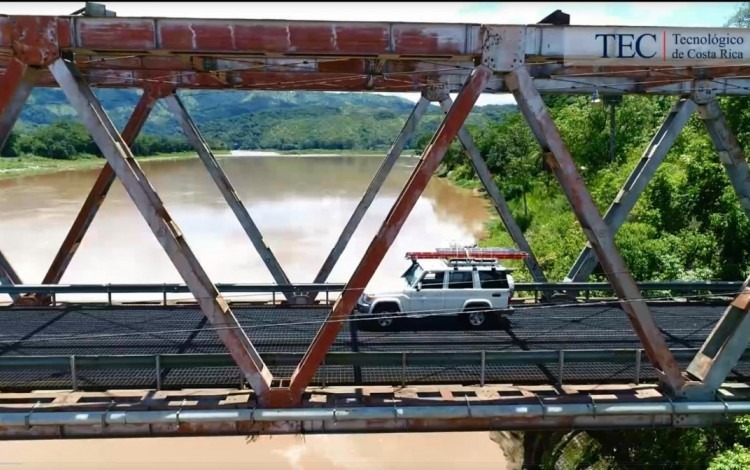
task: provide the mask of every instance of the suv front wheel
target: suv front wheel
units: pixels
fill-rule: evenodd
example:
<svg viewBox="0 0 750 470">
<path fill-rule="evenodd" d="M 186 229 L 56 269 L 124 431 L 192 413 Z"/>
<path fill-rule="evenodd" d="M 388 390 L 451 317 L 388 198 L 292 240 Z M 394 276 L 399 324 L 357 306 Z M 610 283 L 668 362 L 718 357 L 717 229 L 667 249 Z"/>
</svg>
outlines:
<svg viewBox="0 0 750 470">
<path fill-rule="evenodd" d="M 379 328 L 383 329 L 387 329 L 393 326 L 397 315 L 399 314 L 399 310 L 397 306 L 393 305 L 378 305 L 373 309 L 372 313 L 375 318 L 373 321 Z"/>
</svg>

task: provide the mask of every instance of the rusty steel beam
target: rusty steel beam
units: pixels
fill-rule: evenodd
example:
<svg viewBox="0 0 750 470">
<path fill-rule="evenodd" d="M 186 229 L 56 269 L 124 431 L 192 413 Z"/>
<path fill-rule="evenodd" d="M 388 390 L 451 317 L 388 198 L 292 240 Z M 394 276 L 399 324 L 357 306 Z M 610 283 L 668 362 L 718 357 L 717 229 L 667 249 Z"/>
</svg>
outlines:
<svg viewBox="0 0 750 470">
<path fill-rule="evenodd" d="M 417 126 L 430 104 L 428 100 L 420 98 L 407 119 L 400 133 L 373 177 L 370 184 L 366 190 L 331 251 L 321 267 L 313 282 L 323 284 L 327 279 L 370 206 L 396 163 L 409 139 L 413 136 Z M 319 292 L 312 292 L 308 294 L 313 301 Z"/>
<path fill-rule="evenodd" d="M 616 234 L 627 218 L 645 189 L 695 110 L 696 106 L 691 99 L 680 99 L 672 108 L 642 155 L 641 158 L 604 216 L 604 220 L 612 234 Z M 591 245 L 587 243 L 574 263 L 565 279 L 565 282 L 585 282 L 597 266 L 598 262 L 591 249 Z"/>
<path fill-rule="evenodd" d="M 259 54 L 308 56 L 312 55 L 345 56 L 401 56 L 435 58 L 454 57 L 473 57 L 479 55 L 481 46 L 479 25 L 369 22 L 296 21 L 278 20 L 171 18 L 74 17 L 56 17 L 56 35 L 61 49 L 95 51 L 99 54 L 107 52 L 119 52 L 132 53 L 142 51 L 158 55 L 167 53 L 212 54 Z M 19 16 L 0 17 L 0 49 L 11 49 L 11 34 L 2 34 L 10 30 L 12 23 L 29 17 Z"/>
<path fill-rule="evenodd" d="M 700 349 L 687 368 L 686 372 L 701 382 L 697 384 L 689 382 L 685 388 L 686 395 L 696 398 L 712 398 L 734 367 L 750 343 L 750 317 L 748 313 L 750 309 L 750 276 L 745 281 L 739 293 L 727 308 Z"/>
<path fill-rule="evenodd" d="M 491 70 L 484 66 L 478 66 L 472 73 L 466 84 L 437 130 L 430 143 L 426 148 L 421 159 L 359 263 L 341 295 L 337 300 L 291 378 L 289 388 L 272 390 L 265 402 L 288 406 L 300 400 L 303 392 L 309 384 L 342 327 L 351 314 L 357 300 L 363 292 L 403 225 L 443 158 L 447 150 L 463 124 L 492 74 Z"/>
<path fill-rule="evenodd" d="M 505 227 L 517 247 L 528 254 L 524 261 L 535 282 L 547 283 L 547 278 L 539 265 L 536 257 L 531 247 L 514 218 L 506 201 L 502 195 L 486 163 L 466 127 L 461 127 L 458 134 L 458 138 L 470 158 L 473 169 L 482 183 Z M 446 114 L 452 106 L 452 99 L 447 95 L 440 102 L 440 106 Z M 546 298 L 547 293 L 543 293 L 541 297 Z"/>
<path fill-rule="evenodd" d="M 686 394 L 704 398 L 713 396 L 735 366 L 750 342 L 750 287 L 750 277 L 748 277 L 737 296 L 726 310 L 688 367 L 687 372 L 692 376 L 700 380 L 701 384 L 690 384 L 686 389 Z M 750 174 L 744 152 L 727 122 L 717 101 L 711 96 L 697 94 L 693 97 L 699 101 L 698 111 L 745 214 L 750 218 Z"/>
<path fill-rule="evenodd" d="M 511 88 L 520 109 L 542 149 L 546 161 L 558 180 L 581 226 L 618 298 L 655 369 L 661 372 L 660 381 L 673 393 L 680 393 L 686 381 L 640 293 L 638 288 L 615 244 L 610 230 L 599 213 L 538 91 L 534 88 L 532 80 L 525 66 L 508 73 L 505 77 L 506 82 Z"/>
<path fill-rule="evenodd" d="M 698 113 L 703 122 L 717 152 L 720 160 L 725 170 L 745 214 L 750 218 L 750 174 L 744 152 L 727 122 L 719 105 L 715 99 L 711 99 L 706 102 L 700 103 L 698 107 Z"/>
<path fill-rule="evenodd" d="M 198 129 L 181 100 L 175 93 L 165 98 L 167 106 L 185 133 L 190 143 L 197 153 L 224 198 L 230 207 L 264 263 L 278 285 L 287 285 L 291 284 L 288 277 L 269 247 L 264 243 L 263 236 L 236 192 L 228 177 L 219 164 L 209 146 Z M 282 291 L 283 294 L 289 302 L 293 299 L 294 293 L 289 291 Z"/>
<path fill-rule="evenodd" d="M 272 378 L 270 371 L 255 348 L 242 329 L 233 313 L 193 253 L 178 226 L 171 218 L 158 195 L 145 176 L 129 148 L 115 128 L 93 92 L 80 76 L 74 66 L 63 59 L 57 59 L 50 65 L 50 69 L 67 97 L 124 187 L 197 301 L 219 337 L 254 391 L 262 395 L 269 389 Z"/>
<path fill-rule="evenodd" d="M 41 284 L 58 284 L 62 278 L 105 199 L 116 177 L 115 173 L 109 163 L 106 161 L 97 178 L 51 264 Z M 122 139 L 131 148 L 149 116 L 158 97 L 150 89 L 145 89 L 138 102 L 122 133 Z M 37 296 L 40 300 L 42 296 Z"/>
<path fill-rule="evenodd" d="M 0 79 L 0 150 L 3 149 L 21 113 L 23 108 L 35 85 L 38 75 L 37 69 L 31 67 L 17 60 L 12 60 Z"/>
</svg>

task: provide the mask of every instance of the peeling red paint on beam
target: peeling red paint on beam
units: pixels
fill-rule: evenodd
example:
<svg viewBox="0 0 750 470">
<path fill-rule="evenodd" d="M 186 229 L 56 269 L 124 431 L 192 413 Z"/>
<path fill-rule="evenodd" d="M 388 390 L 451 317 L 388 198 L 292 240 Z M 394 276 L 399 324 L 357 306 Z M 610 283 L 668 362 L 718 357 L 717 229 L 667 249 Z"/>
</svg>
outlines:
<svg viewBox="0 0 750 470">
<path fill-rule="evenodd" d="M 479 56 L 481 52 L 480 25 L 454 24 L 429 24 L 370 22 L 325 22 L 262 20 L 176 19 L 101 17 L 57 17 L 56 21 L 61 48 L 100 51 L 222 53 L 290 54 L 299 55 L 313 54 L 369 56 L 390 55 L 411 55 L 437 58 L 445 56 Z M 10 48 L 12 23 L 15 18 L 35 18 L 37 17 L 0 17 L 0 48 Z"/>
</svg>

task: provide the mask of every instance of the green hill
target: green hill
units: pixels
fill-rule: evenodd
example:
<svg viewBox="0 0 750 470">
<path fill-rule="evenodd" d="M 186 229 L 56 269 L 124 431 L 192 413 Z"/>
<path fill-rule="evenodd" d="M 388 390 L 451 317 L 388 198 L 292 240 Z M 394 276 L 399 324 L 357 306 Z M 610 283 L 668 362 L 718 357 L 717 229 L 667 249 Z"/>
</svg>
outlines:
<svg viewBox="0 0 750 470">
<path fill-rule="evenodd" d="M 333 150 L 348 149 L 358 150 L 386 149 L 391 145 L 414 105 L 411 101 L 398 97 L 364 93 L 237 91 L 181 91 L 180 95 L 195 121 L 207 139 L 216 145 L 233 149 L 273 149 L 284 150 L 329 149 Z M 45 133 L 41 128 L 62 122 L 73 123 L 78 121 L 76 114 L 59 89 L 35 89 L 23 111 L 16 129 L 18 134 Z M 132 90 L 101 89 L 95 92 L 117 127 L 122 129 L 138 99 L 140 91 Z M 182 132 L 163 103 L 158 103 L 141 134 L 149 136 L 182 138 Z M 467 124 L 483 127 L 491 120 L 496 120 L 506 113 L 514 110 L 515 106 L 486 106 L 475 109 Z M 407 146 L 412 148 L 420 136 L 434 131 L 443 113 L 434 104 L 423 119 L 414 138 Z"/>
</svg>

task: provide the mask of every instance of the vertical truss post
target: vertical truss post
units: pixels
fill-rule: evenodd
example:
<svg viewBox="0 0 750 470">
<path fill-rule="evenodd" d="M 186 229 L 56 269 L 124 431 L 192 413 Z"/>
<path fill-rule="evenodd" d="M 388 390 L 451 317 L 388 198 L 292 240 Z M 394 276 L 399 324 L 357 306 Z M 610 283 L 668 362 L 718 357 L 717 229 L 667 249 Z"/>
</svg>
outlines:
<svg viewBox="0 0 750 470">
<path fill-rule="evenodd" d="M 269 247 L 264 243 L 263 236 L 236 192 L 232 184 L 216 159 L 212 151 L 195 124 L 181 100 L 175 93 L 165 98 L 167 106 L 179 123 L 196 152 L 205 166 L 222 195 L 232 210 L 274 279 L 278 285 L 290 285 L 289 279 Z M 292 300 L 294 293 L 287 290 L 282 292 L 288 301 Z"/>
<path fill-rule="evenodd" d="M 698 100 L 698 113 L 704 124 L 718 154 L 720 160 L 739 199 L 741 205 L 747 216 L 750 217 L 750 174 L 744 153 L 726 120 L 718 103 L 714 98 L 706 101 Z"/>
<path fill-rule="evenodd" d="M 679 134 L 690 118 L 696 107 L 695 103 L 689 99 L 680 99 L 672 108 L 642 155 L 639 161 L 604 216 L 604 220 L 612 234 L 616 234 L 625 221 L 660 165 L 673 145 Z M 585 282 L 597 266 L 597 260 L 593 254 L 590 243 L 587 243 L 572 266 L 564 282 Z"/>
<path fill-rule="evenodd" d="M 228 305 L 216 288 L 193 253 L 177 225 L 171 218 L 158 195 L 147 179 L 128 147 L 102 108 L 98 100 L 73 64 L 67 62 L 63 59 L 56 59 L 49 67 L 54 77 L 119 179 L 197 301 L 219 337 L 255 392 L 261 396 L 269 389 L 272 378 L 271 373 L 241 327 Z"/>
<path fill-rule="evenodd" d="M 654 367 L 661 372 L 660 381 L 673 393 L 680 393 L 685 382 L 676 362 L 641 295 L 639 290 L 615 244 L 611 233 L 596 207 L 549 113 L 526 68 L 521 67 L 505 75 L 506 84 L 512 92 L 522 113 L 529 124 L 541 147 L 548 165 L 553 171 L 570 203 L 585 234 L 621 302 L 621 306 L 628 316 L 646 351 Z"/>
<path fill-rule="evenodd" d="M 730 304 L 696 355 L 687 368 L 688 374 L 700 380 L 701 384 L 689 384 L 685 392 L 690 396 L 712 398 L 716 392 L 734 367 L 747 347 L 750 340 L 750 287 L 750 276 L 745 281 L 738 296 Z M 746 214 L 750 217 L 750 177 L 744 153 L 726 120 L 716 99 L 711 95 L 696 93 L 694 97 L 698 104 L 698 112 L 716 149 L 742 207 Z"/>
<path fill-rule="evenodd" d="M 43 280 L 43 284 L 58 284 L 78 249 L 86 233 L 90 227 L 116 177 L 111 165 L 106 161 L 97 178 L 51 264 Z M 158 90 L 147 88 L 143 92 L 122 133 L 122 138 L 126 145 L 132 146 L 151 112 L 158 97 Z M 42 295 L 37 295 L 37 299 L 41 300 Z"/>
<path fill-rule="evenodd" d="M 317 284 L 324 283 L 327 279 L 370 206 L 392 170 L 404 149 L 406 144 L 413 135 L 419 122 L 429 106 L 430 102 L 422 96 L 413 109 L 396 140 L 389 150 L 366 190 L 331 251 L 320 269 L 313 282 Z M 319 292 L 311 292 L 307 294 L 313 302 Z"/>
<path fill-rule="evenodd" d="M 269 395 L 270 399 L 277 405 L 285 400 L 287 405 L 299 401 L 305 388 L 307 387 L 341 329 L 344 321 L 348 319 L 354 308 L 357 300 L 361 295 L 395 239 L 411 211 L 426 187 L 431 177 L 440 164 L 445 154 L 492 75 L 492 71 L 481 64 L 474 69 L 458 96 L 456 101 L 443 120 L 423 154 L 421 159 L 353 273 L 342 294 L 337 300 L 291 378 L 289 389 L 278 389 L 279 396 Z"/>
<path fill-rule="evenodd" d="M 465 150 L 468 154 L 473 168 L 490 198 L 507 231 L 518 248 L 528 254 L 524 261 L 535 282 L 546 283 L 547 279 L 542 270 L 531 247 L 514 218 L 506 201 L 502 195 L 485 161 L 467 129 L 463 125 L 458 133 L 458 138 Z M 441 108 L 446 114 L 452 106 L 452 101 L 448 93 L 444 94 L 439 100 Z M 548 294 L 543 293 L 543 298 Z"/>
<path fill-rule="evenodd" d="M 24 105 L 32 91 L 39 71 L 16 59 L 12 59 L 0 81 L 0 150 L 2 150 L 7 142 L 12 130 L 20 115 Z M 22 284 L 21 279 L 6 257 L 0 251 L 0 284 Z M 11 294 L 11 298 L 15 301 L 19 299 L 19 294 Z"/>
</svg>

